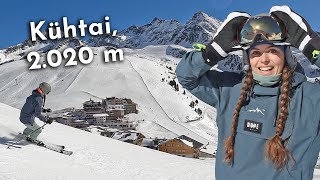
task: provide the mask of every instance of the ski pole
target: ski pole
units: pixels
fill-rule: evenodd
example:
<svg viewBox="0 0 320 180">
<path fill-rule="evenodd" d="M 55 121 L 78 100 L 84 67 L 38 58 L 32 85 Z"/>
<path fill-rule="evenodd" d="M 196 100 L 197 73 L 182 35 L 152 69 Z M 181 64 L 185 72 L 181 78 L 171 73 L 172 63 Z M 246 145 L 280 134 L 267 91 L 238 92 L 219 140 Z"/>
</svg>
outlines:
<svg viewBox="0 0 320 180">
<path fill-rule="evenodd" d="M 18 143 L 25 138 L 29 136 L 38 130 L 42 128 L 49 123 L 45 123 L 44 125 L 40 127 L 35 130 L 34 130 L 27 135 L 22 135 L 24 136 L 15 142 L 9 145 L 8 145 L 7 149 L 8 149 Z"/>
</svg>

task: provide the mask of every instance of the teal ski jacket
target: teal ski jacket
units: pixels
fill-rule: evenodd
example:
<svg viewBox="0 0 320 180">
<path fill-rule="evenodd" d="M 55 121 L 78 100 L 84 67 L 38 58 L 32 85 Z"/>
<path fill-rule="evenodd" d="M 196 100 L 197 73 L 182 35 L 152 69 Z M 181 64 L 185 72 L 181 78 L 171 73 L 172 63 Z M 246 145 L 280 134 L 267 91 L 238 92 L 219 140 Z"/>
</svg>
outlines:
<svg viewBox="0 0 320 180">
<path fill-rule="evenodd" d="M 185 54 L 177 66 L 176 71 L 176 75 L 180 84 L 198 98 L 204 102 L 216 108 L 217 112 L 216 122 L 218 127 L 218 143 L 216 155 L 215 176 L 217 180 L 308 180 L 312 179 L 320 148 L 319 119 L 320 121 L 320 85 L 306 81 L 302 68 L 299 64 L 294 72 L 292 90 L 293 94 L 289 106 L 289 111 L 284 130 L 281 136 L 283 140 L 287 140 L 285 144 L 286 148 L 289 149 L 293 156 L 295 161 L 289 160 L 286 165 L 283 171 L 276 170 L 272 162 L 265 160 L 264 149 L 266 142 L 275 135 L 275 121 L 278 111 L 279 96 L 281 92 L 280 86 L 266 87 L 255 84 L 250 93 L 245 104 L 240 111 L 234 148 L 235 153 L 234 158 L 233 165 L 231 166 L 224 163 L 224 141 L 231 133 L 231 126 L 234 109 L 239 98 L 245 75 L 243 72 L 220 72 L 210 69 L 213 67 L 206 63 L 200 51 L 192 51 Z M 315 64 L 320 65 L 319 60 Z"/>
<path fill-rule="evenodd" d="M 33 90 L 31 95 L 27 98 L 25 103 L 22 108 L 20 114 L 20 120 L 23 124 L 27 124 L 32 125 L 35 121 L 35 117 L 39 118 L 41 121 L 46 122 L 47 120 L 47 118 L 41 114 L 44 102 L 43 98 L 45 97 L 36 90 Z"/>
</svg>

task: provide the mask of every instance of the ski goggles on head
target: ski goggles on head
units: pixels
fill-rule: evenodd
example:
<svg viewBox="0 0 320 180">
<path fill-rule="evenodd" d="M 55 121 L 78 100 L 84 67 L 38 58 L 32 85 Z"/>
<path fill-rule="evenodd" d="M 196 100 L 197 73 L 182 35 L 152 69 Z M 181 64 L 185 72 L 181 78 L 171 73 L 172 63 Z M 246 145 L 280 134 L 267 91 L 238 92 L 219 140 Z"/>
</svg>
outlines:
<svg viewBox="0 0 320 180">
<path fill-rule="evenodd" d="M 276 20 L 274 17 L 270 16 L 255 16 L 250 18 L 246 21 L 244 23 L 240 28 L 238 32 L 238 40 L 241 45 L 250 45 L 254 43 L 255 42 L 263 41 L 278 42 L 284 42 L 286 37 L 286 29 L 284 25 L 281 21 Z"/>
</svg>

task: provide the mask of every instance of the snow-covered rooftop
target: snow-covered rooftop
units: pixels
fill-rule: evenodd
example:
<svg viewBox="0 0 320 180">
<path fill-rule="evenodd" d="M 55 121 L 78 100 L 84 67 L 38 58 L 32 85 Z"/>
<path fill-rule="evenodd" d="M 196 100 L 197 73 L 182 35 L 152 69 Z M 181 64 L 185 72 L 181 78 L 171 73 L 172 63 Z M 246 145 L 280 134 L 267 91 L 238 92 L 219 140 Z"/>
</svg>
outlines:
<svg viewBox="0 0 320 180">
<path fill-rule="evenodd" d="M 99 114 L 93 114 L 93 117 L 103 117 L 110 116 L 106 113 L 103 113 Z"/>
</svg>

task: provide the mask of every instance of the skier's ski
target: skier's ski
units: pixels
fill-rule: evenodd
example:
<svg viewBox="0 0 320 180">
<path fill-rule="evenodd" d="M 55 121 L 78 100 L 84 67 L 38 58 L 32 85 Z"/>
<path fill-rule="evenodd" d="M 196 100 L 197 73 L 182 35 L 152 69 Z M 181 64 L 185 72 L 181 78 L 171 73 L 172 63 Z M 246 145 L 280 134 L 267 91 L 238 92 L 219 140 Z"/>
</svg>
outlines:
<svg viewBox="0 0 320 180">
<path fill-rule="evenodd" d="M 15 148 L 21 148 L 23 147 L 10 143 L 5 143 L 3 144 L 8 145 L 8 148 L 12 147 Z"/>
<path fill-rule="evenodd" d="M 35 140 L 31 140 L 31 141 L 26 139 L 27 137 L 21 133 L 19 133 L 20 136 L 28 142 L 48 149 L 54 151 L 67 155 L 72 155 L 73 153 L 72 151 L 68 151 L 64 149 L 65 147 L 66 146 L 54 144 L 50 143 L 42 142 L 44 141 Z M 11 144 L 7 147 L 10 148 L 8 147 L 22 148 L 20 147 L 15 145 L 17 144 Z"/>
<path fill-rule="evenodd" d="M 38 146 L 46 148 L 50 150 L 54 151 L 67 155 L 72 155 L 73 153 L 72 151 L 68 151 L 61 148 L 61 147 L 62 146 L 58 147 L 55 145 L 47 143 L 41 142 L 43 141 L 36 140 L 32 142 L 29 142 Z"/>
<path fill-rule="evenodd" d="M 58 149 L 62 150 L 66 148 L 64 147 L 66 146 L 60 145 L 55 144 L 42 141 L 42 142 L 48 146 L 55 147 Z"/>
<path fill-rule="evenodd" d="M 44 143 L 44 144 L 56 147 L 58 149 L 62 149 L 60 150 L 65 149 L 65 146 L 51 143 L 41 141 Z M 20 132 L 19 131 L 19 135 L 25 137 L 25 135 L 24 135 Z"/>
<path fill-rule="evenodd" d="M 42 146 L 44 147 L 51 150 L 61 153 L 66 155 L 70 155 L 69 156 L 73 154 L 73 152 L 71 151 L 66 150 L 52 146 L 45 144 Z"/>
</svg>

